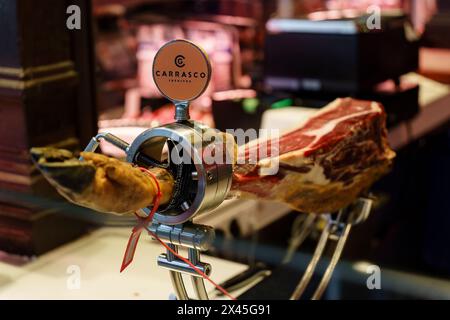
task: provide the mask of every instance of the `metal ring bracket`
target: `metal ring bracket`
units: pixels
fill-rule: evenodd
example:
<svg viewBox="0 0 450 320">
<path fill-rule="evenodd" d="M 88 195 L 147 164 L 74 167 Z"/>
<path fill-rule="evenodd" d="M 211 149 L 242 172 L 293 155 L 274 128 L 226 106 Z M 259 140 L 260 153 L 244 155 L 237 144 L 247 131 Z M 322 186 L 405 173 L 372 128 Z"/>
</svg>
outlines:
<svg viewBox="0 0 450 320">
<path fill-rule="evenodd" d="M 200 147 L 208 146 L 203 138 L 205 132 L 211 135 L 218 135 L 217 131 L 204 126 L 191 123 L 175 123 L 161 127 L 147 130 L 135 139 L 131 145 L 110 133 L 103 133 L 92 138 L 85 151 L 94 152 L 102 139 L 125 151 L 128 162 L 135 163 L 143 162 L 151 165 L 162 166 L 161 156 L 168 140 L 178 143 L 184 151 L 186 151 L 193 163 L 187 164 L 187 168 L 193 168 L 188 177 L 196 182 L 196 188 L 192 202 L 187 205 L 183 205 L 173 210 L 169 214 L 161 212 L 156 213 L 152 224 L 148 227 L 149 231 L 157 236 L 177 253 L 179 247 L 188 248 L 188 260 L 199 270 L 208 276 L 211 271 L 211 266 L 200 261 L 200 252 L 207 250 L 214 240 L 214 229 L 207 226 L 197 225 L 189 222 L 195 215 L 215 208 L 223 201 L 231 185 L 232 164 L 223 163 L 216 163 L 206 164 L 203 160 L 201 148 L 196 148 L 195 141 L 200 141 Z M 167 250 L 166 254 L 160 255 L 157 260 L 158 265 L 169 270 L 172 283 L 176 292 L 178 299 L 189 299 L 182 276 L 183 273 L 191 276 L 194 290 L 199 299 L 209 299 L 203 280 L 196 270 L 182 260 L 177 258 L 171 251 Z M 141 209 L 148 215 L 150 207 Z M 182 204 L 191 199 L 183 199 Z"/>
<path fill-rule="evenodd" d="M 167 210 L 159 210 L 155 214 L 155 221 L 170 225 L 179 224 L 190 220 L 195 216 L 213 209 L 222 203 L 231 187 L 232 171 L 232 164 L 226 161 L 209 163 L 204 161 L 204 149 L 217 147 L 214 141 L 222 139 L 218 131 L 190 121 L 182 123 L 178 122 L 147 130 L 138 136 L 129 147 L 127 153 L 127 162 L 138 163 L 140 157 L 146 157 L 158 162 L 163 162 L 161 158 L 164 153 L 168 154 L 168 162 L 170 166 L 173 162 L 183 166 L 183 170 L 188 171 L 189 187 L 185 181 L 181 188 L 191 188 L 190 195 L 186 195 L 178 202 L 178 207 Z M 173 149 L 165 150 L 169 142 L 174 144 Z M 149 207 L 143 210 L 148 214 Z M 226 152 L 224 148 L 219 152 Z M 206 141 L 205 136 L 210 137 Z M 226 154 L 221 154 L 226 158 Z"/>
</svg>

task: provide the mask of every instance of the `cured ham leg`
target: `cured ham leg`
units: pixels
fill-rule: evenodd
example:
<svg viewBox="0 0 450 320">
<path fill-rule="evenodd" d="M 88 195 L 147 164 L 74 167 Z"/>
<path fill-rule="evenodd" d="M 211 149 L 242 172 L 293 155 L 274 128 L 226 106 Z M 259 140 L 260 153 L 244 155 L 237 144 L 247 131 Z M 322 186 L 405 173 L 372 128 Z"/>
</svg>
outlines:
<svg viewBox="0 0 450 320">
<path fill-rule="evenodd" d="M 347 98 L 338 99 L 319 111 L 302 126 L 282 136 L 279 141 L 278 159 L 279 170 L 275 175 L 260 176 L 260 169 L 267 165 L 267 159 L 260 159 L 256 165 L 236 165 L 234 172 L 231 196 L 257 198 L 287 203 L 293 208 L 299 211 L 314 213 L 334 212 L 352 203 L 361 193 L 365 191 L 378 179 L 388 171 L 395 154 L 390 148 L 387 141 L 387 131 L 385 126 L 386 116 L 383 108 L 378 102 L 360 101 Z M 259 141 L 239 149 L 238 157 L 248 159 L 251 152 L 268 142 Z"/>
<path fill-rule="evenodd" d="M 276 144 L 272 140 L 260 140 L 244 146 L 238 150 L 237 162 L 234 166 L 233 179 L 230 197 L 253 198 L 288 203 L 295 210 L 314 213 L 333 212 L 349 205 L 362 193 L 368 189 L 380 176 L 387 172 L 395 155 L 387 143 L 387 131 L 385 125 L 386 115 L 381 105 L 375 102 L 361 101 L 348 98 L 337 100 L 319 111 L 302 126 L 282 136 L 277 143 L 277 148 L 267 148 L 267 156 L 259 158 L 255 164 L 250 163 L 250 155 L 264 146 Z M 56 187 L 61 194 L 74 203 L 100 211 L 121 214 L 131 213 L 141 208 L 152 205 L 156 192 L 156 186 L 149 176 L 127 163 L 101 155 L 92 153 L 81 153 L 85 161 L 80 162 L 67 151 L 37 148 L 31 150 L 34 161 L 47 179 Z M 170 200 L 174 181 L 169 172 L 160 168 L 151 168 L 159 182 L 163 192 L 162 205 Z M 278 163 L 278 171 L 271 175 L 261 175 L 262 170 L 274 160 Z"/>
</svg>

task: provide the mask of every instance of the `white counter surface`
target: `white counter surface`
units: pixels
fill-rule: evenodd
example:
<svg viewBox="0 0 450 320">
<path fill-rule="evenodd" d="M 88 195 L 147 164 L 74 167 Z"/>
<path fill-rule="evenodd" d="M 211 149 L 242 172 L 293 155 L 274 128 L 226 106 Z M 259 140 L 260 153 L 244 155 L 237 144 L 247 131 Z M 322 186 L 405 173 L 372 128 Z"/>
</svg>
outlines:
<svg viewBox="0 0 450 320">
<path fill-rule="evenodd" d="M 20 266 L 0 260 L 0 300 L 11 299 L 162 299 L 166 300 L 173 292 L 168 272 L 156 265 L 156 257 L 165 250 L 161 245 L 154 241 L 146 234 L 142 234 L 133 262 L 123 273 L 119 272 L 124 251 L 130 232 L 130 228 L 105 228 L 96 231 L 75 241 L 61 247 Z M 202 260 L 212 265 L 212 279 L 219 283 L 247 269 L 245 265 L 206 256 L 202 256 Z M 190 279 L 186 279 L 188 290 L 191 283 Z M 207 290 L 213 289 L 211 285 L 207 283 Z"/>
</svg>

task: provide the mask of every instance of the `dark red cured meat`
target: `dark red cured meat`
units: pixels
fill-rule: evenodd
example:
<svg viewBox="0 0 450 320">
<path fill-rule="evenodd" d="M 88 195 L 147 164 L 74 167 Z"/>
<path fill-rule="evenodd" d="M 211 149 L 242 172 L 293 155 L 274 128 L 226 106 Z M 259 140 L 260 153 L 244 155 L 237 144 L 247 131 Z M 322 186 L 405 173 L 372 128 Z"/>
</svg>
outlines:
<svg viewBox="0 0 450 320">
<path fill-rule="evenodd" d="M 244 197 L 258 197 L 270 200 L 279 200 L 289 203 L 295 208 L 302 211 L 327 212 L 349 204 L 357 196 L 366 189 L 380 176 L 387 171 L 395 154 L 389 147 L 386 137 L 385 114 L 383 107 L 378 103 L 347 98 L 337 100 L 320 110 L 300 127 L 279 138 L 278 155 L 270 154 L 265 158 L 278 159 L 280 169 L 274 175 L 260 176 L 260 168 L 264 165 L 261 160 L 256 164 L 245 163 L 236 165 L 232 185 L 232 194 Z M 271 141 L 258 141 L 258 143 L 243 147 L 239 152 L 238 157 L 249 160 L 250 152 L 258 152 L 264 142 L 271 145 Z"/>
</svg>

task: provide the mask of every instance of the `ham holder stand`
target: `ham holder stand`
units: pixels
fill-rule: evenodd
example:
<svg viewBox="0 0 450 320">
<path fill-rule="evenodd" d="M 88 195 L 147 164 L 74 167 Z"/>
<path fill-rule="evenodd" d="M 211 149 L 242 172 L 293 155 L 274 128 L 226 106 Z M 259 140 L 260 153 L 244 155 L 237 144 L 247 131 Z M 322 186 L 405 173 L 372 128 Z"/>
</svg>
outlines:
<svg viewBox="0 0 450 320">
<path fill-rule="evenodd" d="M 155 56 L 153 67 L 153 76 L 156 84 L 161 93 L 175 104 L 175 122 L 144 131 L 130 144 L 109 133 L 102 133 L 92 138 L 85 151 L 95 152 L 101 139 L 126 152 L 126 161 L 141 167 L 157 166 L 166 168 L 172 172 L 175 182 L 174 191 L 170 203 L 160 208 L 155 212 L 152 222 L 146 227 L 151 234 L 155 234 L 175 252 L 182 248 L 187 249 L 189 264 L 175 256 L 172 251 L 160 255 L 157 260 L 158 265 L 169 270 L 172 283 L 178 299 L 183 300 L 189 299 L 182 276 L 182 274 L 191 276 L 194 291 L 198 299 L 209 299 L 203 276 L 199 274 L 198 270 L 209 276 L 212 267 L 208 264 L 201 262 L 200 252 L 208 250 L 214 239 L 214 231 L 212 227 L 193 223 L 192 219 L 215 208 L 223 202 L 231 187 L 233 164 L 219 163 L 207 164 L 203 158 L 201 149 L 221 138 L 222 134 L 218 131 L 196 122 L 189 120 L 189 102 L 202 94 L 208 85 L 211 73 L 210 63 L 205 53 L 197 46 L 187 40 L 173 40 L 162 47 Z M 290 250 L 293 253 L 316 227 L 318 222 L 325 222 L 323 229 L 313 256 L 290 299 L 300 299 L 313 276 L 327 243 L 335 242 L 335 250 L 312 299 L 320 299 L 328 284 L 334 269 L 339 259 L 352 226 L 364 221 L 369 214 L 372 206 L 372 199 L 360 198 L 352 206 L 342 209 L 336 214 L 307 214 L 296 235 L 292 238 Z M 198 79 L 175 81 L 163 76 L 170 68 L 174 70 L 188 68 Z M 174 155 L 187 154 L 192 161 L 184 162 Z M 147 216 L 152 208 L 142 208 L 138 215 Z M 215 149 L 220 152 L 227 153 L 225 148 Z M 202 139 L 208 135 L 208 142 Z M 201 143 L 192 143 L 200 139 Z"/>
</svg>

